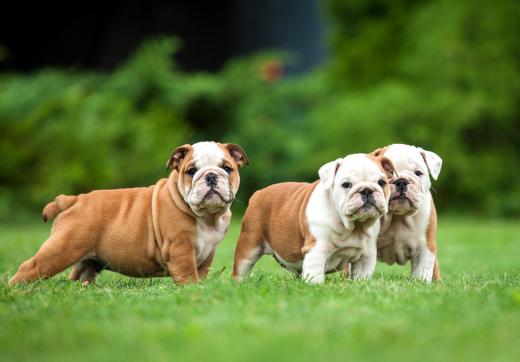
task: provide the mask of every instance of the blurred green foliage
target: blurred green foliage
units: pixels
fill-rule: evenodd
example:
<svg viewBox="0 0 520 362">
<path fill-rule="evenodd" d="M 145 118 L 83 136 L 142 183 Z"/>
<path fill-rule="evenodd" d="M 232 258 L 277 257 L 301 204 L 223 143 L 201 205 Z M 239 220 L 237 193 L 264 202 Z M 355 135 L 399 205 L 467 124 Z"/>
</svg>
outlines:
<svg viewBox="0 0 520 362">
<path fill-rule="evenodd" d="M 329 75 L 334 87 L 345 92 L 344 102 L 326 108 L 345 121 L 342 127 L 328 130 L 331 136 L 349 132 L 357 136 L 348 138 L 347 143 L 361 147 L 364 138 L 369 145 L 397 142 L 416 144 L 439 153 L 444 159 L 443 170 L 437 187 L 440 204 L 486 214 L 505 215 L 520 215 L 520 185 L 516 181 L 520 176 L 518 165 L 520 161 L 520 36 L 520 2 L 512 0 L 499 0 L 491 2 L 476 0 L 449 1 L 445 0 L 432 1 L 402 0 L 350 1 L 330 0 L 328 9 L 334 24 L 332 42 L 337 51 L 331 62 Z"/>
<path fill-rule="evenodd" d="M 181 144 L 210 139 L 241 144 L 249 156 L 252 165 L 243 169 L 239 208 L 245 206 L 247 197 L 257 189 L 278 181 L 316 179 L 318 166 L 330 160 L 354 152 L 366 152 L 390 143 L 409 143 L 434 151 L 444 159 L 443 170 L 435 186 L 438 208 L 500 216 L 520 215 L 520 165 L 520 21 L 520 3 L 512 0 L 485 1 L 349 0 L 327 0 L 327 9 L 331 32 L 331 56 L 328 64 L 302 77 L 284 78 L 281 69 L 290 59 L 284 54 L 266 54 L 233 61 L 216 74 L 186 73 L 176 68 L 172 61 L 177 45 L 173 39 L 153 39 L 145 43 L 126 63 L 111 73 L 88 73 L 70 70 L 44 70 L 30 75 L 0 74 L 0 214 L 7 214 L 14 204 L 37 210 L 59 193 L 78 193 L 93 189 L 151 184 L 165 175 L 164 164 L 171 150 Z"/>
</svg>

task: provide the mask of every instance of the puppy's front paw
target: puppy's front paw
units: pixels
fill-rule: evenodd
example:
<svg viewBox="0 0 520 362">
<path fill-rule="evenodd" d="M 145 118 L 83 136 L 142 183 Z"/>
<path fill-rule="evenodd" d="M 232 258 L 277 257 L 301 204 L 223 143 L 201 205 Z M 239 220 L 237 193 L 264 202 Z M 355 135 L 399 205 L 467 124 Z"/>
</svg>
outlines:
<svg viewBox="0 0 520 362">
<path fill-rule="evenodd" d="M 412 274 L 412 278 L 425 282 L 430 283 L 432 280 L 432 271 L 424 269 L 419 272 L 416 272 Z"/>
<path fill-rule="evenodd" d="M 359 274 L 352 274 L 352 278 L 355 280 L 367 280 L 371 278 L 372 277 L 372 273 L 363 273 Z"/>
<path fill-rule="evenodd" d="M 322 284 L 324 281 L 324 274 L 307 274 L 302 276 L 302 279 L 308 284 L 314 285 L 318 284 Z"/>
<path fill-rule="evenodd" d="M 432 280 L 435 261 L 435 255 L 429 251 L 425 251 L 417 256 L 417 257 L 412 259 L 412 277 L 419 280 L 427 282 L 431 282 Z"/>
</svg>

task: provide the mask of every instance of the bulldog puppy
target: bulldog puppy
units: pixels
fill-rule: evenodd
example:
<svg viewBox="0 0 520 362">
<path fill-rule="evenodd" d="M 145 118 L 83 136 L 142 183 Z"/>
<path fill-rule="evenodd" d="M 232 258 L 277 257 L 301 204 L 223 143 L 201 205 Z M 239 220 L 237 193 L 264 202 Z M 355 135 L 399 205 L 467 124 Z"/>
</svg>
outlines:
<svg viewBox="0 0 520 362">
<path fill-rule="evenodd" d="M 352 275 L 354 279 L 367 278 L 372 275 L 376 262 L 376 239 L 380 229 L 379 218 L 386 213 L 390 191 L 387 181 L 392 175 L 393 169 L 391 161 L 384 157 L 378 158 L 363 154 L 355 154 L 327 163 L 319 169 L 319 181 L 312 183 L 301 183 L 291 182 L 275 184 L 256 192 L 251 198 L 243 220 L 241 232 L 236 249 L 233 273 L 233 277 L 240 281 L 249 273 L 258 259 L 265 254 L 272 255 L 281 266 L 302 276 L 304 280 L 310 283 L 323 283 L 325 273 L 342 270 L 346 264 L 352 263 Z"/>
<path fill-rule="evenodd" d="M 401 144 L 395 144 L 376 150 L 371 154 L 375 157 L 388 157 L 395 166 L 395 174 L 390 183 L 391 194 L 389 204 L 389 213 L 382 218 L 382 224 L 377 243 L 378 253 L 378 260 L 390 264 L 396 263 L 403 265 L 410 259 L 412 268 L 412 276 L 423 281 L 440 280 L 440 273 L 436 253 L 436 241 L 437 217 L 434 203 L 430 190 L 431 184 L 429 176 L 436 180 L 441 170 L 442 160 L 437 154 L 417 147 Z"/>
<path fill-rule="evenodd" d="M 149 187 L 94 191 L 90 193 L 73 196 L 60 195 L 43 209 L 44 222 L 57 216 L 49 236 L 34 257 L 21 264 L 18 271 L 9 281 L 9 286 L 42 278 L 48 278 L 73 265 L 69 279 L 82 281 L 86 285 L 92 282 L 103 269 L 115 271 L 128 276 L 139 277 L 172 276 L 174 283 L 196 282 L 207 275 L 216 248 L 226 233 L 231 217 L 230 206 L 239 187 L 239 168 L 248 164 L 247 156 L 238 145 L 202 142 L 192 145 L 183 145 L 175 150 L 167 162 L 167 168 L 173 170 L 168 177 Z"/>
</svg>

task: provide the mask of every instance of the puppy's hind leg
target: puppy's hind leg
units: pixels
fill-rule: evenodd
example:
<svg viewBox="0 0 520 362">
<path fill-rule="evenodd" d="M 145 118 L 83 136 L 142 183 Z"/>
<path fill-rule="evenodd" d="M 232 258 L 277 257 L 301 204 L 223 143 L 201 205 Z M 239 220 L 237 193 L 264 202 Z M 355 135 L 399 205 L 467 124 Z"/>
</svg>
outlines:
<svg viewBox="0 0 520 362">
<path fill-rule="evenodd" d="M 347 263 L 344 265 L 343 272 L 343 276 L 345 279 L 349 279 L 351 275 L 351 263 Z"/>
<path fill-rule="evenodd" d="M 78 281 L 82 282 L 83 286 L 87 286 L 94 283 L 102 270 L 106 268 L 107 264 L 101 261 L 93 259 L 85 259 L 80 261 L 73 265 L 71 273 L 69 275 L 69 279 L 73 281 Z"/>
<path fill-rule="evenodd" d="M 238 281 L 242 281 L 250 272 L 254 265 L 264 253 L 264 239 L 262 234 L 259 229 L 250 228 L 244 221 L 242 228 L 236 247 L 233 271 L 232 277 Z"/>
<path fill-rule="evenodd" d="M 82 258 L 88 252 L 79 245 L 72 245 L 66 234 L 61 233 L 52 235 L 46 240 L 34 256 L 21 264 L 16 274 L 9 280 L 8 284 L 10 287 L 16 284 L 49 278 L 61 272 Z"/>
</svg>

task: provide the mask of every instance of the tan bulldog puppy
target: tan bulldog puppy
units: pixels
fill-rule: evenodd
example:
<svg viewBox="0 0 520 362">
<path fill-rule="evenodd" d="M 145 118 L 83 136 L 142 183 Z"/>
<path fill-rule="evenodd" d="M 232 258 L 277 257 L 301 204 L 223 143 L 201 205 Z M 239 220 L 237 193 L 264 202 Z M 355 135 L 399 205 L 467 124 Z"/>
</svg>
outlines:
<svg viewBox="0 0 520 362">
<path fill-rule="evenodd" d="M 431 184 L 429 175 L 435 180 L 438 178 L 442 165 L 442 159 L 435 153 L 413 146 L 401 144 L 394 144 L 377 150 L 372 153 L 375 157 L 388 157 L 395 166 L 395 174 L 390 183 L 391 193 L 388 214 L 382 218 L 382 224 L 377 244 L 378 252 L 378 260 L 390 264 L 396 263 L 403 265 L 410 259 L 413 277 L 425 281 L 440 280 L 440 274 L 436 251 L 437 214 L 430 190 Z"/>
<path fill-rule="evenodd" d="M 258 259 L 264 254 L 273 255 L 279 264 L 289 270 L 302 275 L 303 279 L 310 283 L 323 283 L 325 273 L 341 270 L 350 262 L 352 266 L 352 275 L 354 279 L 367 278 L 372 275 L 376 262 L 376 240 L 380 227 L 379 218 L 386 213 L 390 190 L 386 180 L 392 176 L 393 168 L 391 161 L 385 157 L 378 158 L 363 154 L 355 154 L 327 163 L 319 169 L 320 180 L 313 183 L 301 183 L 291 182 L 275 184 L 256 192 L 251 198 L 243 220 L 241 232 L 236 248 L 233 275 L 235 279 L 242 280 L 250 271 Z"/>
<path fill-rule="evenodd" d="M 193 145 L 184 145 L 176 149 L 167 162 L 167 168 L 173 170 L 168 177 L 149 187 L 108 190 L 100 190 L 74 196 L 60 195 L 43 209 L 43 217 L 45 221 L 56 217 L 50 236 L 43 244 L 35 256 L 20 265 L 18 272 L 10 279 L 9 285 L 50 277 L 73 265 L 70 280 L 80 280 L 86 285 L 94 281 L 98 274 L 104 269 L 135 277 L 171 276 L 174 282 L 180 284 L 198 281 L 206 276 L 217 246 L 225 235 L 231 218 L 230 207 L 240 184 L 239 168 L 248 164 L 247 156 L 238 145 L 210 142 L 201 142 Z"/>
</svg>

